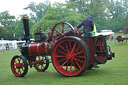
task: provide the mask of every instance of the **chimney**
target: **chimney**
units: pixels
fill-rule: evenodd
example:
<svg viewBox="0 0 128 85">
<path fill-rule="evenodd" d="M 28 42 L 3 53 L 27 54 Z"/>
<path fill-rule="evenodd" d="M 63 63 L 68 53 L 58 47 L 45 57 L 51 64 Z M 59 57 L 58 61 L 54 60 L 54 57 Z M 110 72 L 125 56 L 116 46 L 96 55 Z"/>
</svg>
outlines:
<svg viewBox="0 0 128 85">
<path fill-rule="evenodd" d="M 24 40 L 26 40 L 26 42 L 30 41 L 29 26 L 29 22 L 28 18 L 30 17 L 27 16 L 23 16 L 23 22 L 25 35 L 24 36 Z"/>
</svg>

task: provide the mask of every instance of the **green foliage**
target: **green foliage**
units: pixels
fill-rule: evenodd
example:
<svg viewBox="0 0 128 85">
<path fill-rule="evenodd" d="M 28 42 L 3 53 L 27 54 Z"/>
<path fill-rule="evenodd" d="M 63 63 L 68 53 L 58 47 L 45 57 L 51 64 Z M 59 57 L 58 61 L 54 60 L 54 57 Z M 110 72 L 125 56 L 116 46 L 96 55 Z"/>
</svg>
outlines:
<svg viewBox="0 0 128 85">
<path fill-rule="evenodd" d="M 40 21 L 41 22 L 36 23 L 33 27 L 31 32 L 34 33 L 36 29 L 37 28 L 41 28 L 45 31 L 47 31 L 47 27 L 48 28 L 52 29 L 56 23 L 63 22 L 67 22 L 73 25 L 74 26 L 75 26 L 80 22 L 82 22 L 80 21 L 84 18 L 83 17 L 82 15 L 77 13 L 76 11 L 69 9 L 71 8 L 66 8 L 70 6 L 68 5 L 67 7 L 67 4 L 63 4 L 57 3 L 53 5 L 55 6 L 54 7 L 48 10 L 46 14 Z"/>
<path fill-rule="evenodd" d="M 92 16 L 94 22 L 96 26 L 98 31 L 105 29 L 111 29 L 116 32 L 120 31 L 119 30 L 124 28 L 128 22 L 128 4 L 127 0 L 87 0 L 68 0 L 64 3 L 66 4 L 58 3 L 51 4 L 51 2 L 47 0 L 46 1 L 38 4 L 34 3 L 36 2 L 32 2 L 25 8 L 23 9 L 28 10 L 30 10 L 30 15 L 29 13 L 30 21 L 30 27 L 32 35 L 33 35 L 37 28 L 41 28 L 45 31 L 46 31 L 49 29 L 47 28 L 52 29 L 55 24 L 61 22 L 67 22 L 74 26 L 75 27 L 87 16 Z M 0 13 L 0 32 L 1 30 L 0 38 L 9 39 L 17 39 L 17 37 L 22 36 L 22 38 L 24 34 L 23 23 L 22 25 L 22 20 L 16 19 L 15 16 L 10 15 L 8 11 L 7 11 Z M 15 38 L 14 36 L 15 33 Z M 22 17 L 21 15 L 20 17 Z"/>
<path fill-rule="evenodd" d="M 99 31 L 105 29 L 110 29 L 109 26 L 109 22 L 106 18 L 102 17 L 94 17 L 93 19 L 96 26 L 98 32 Z"/>
<path fill-rule="evenodd" d="M 36 22 L 40 21 L 40 20 L 45 14 L 50 7 L 51 9 L 51 2 L 49 1 L 45 1 L 45 2 L 37 4 L 34 2 L 32 2 L 28 5 L 29 6 L 23 9 L 28 10 L 29 9 L 31 11 L 30 16 L 31 16 L 31 20 Z"/>
<path fill-rule="evenodd" d="M 113 18 L 110 22 L 111 27 L 113 31 L 118 32 L 118 31 L 123 29 L 125 26 L 125 18 L 124 18 L 120 16 L 116 17 L 118 18 Z"/>
<path fill-rule="evenodd" d="M 66 4 L 56 3 L 55 2 L 52 6 L 52 8 L 50 8 L 42 19 L 38 23 L 34 25 L 31 32 L 35 33 L 34 32 L 35 29 L 36 31 L 36 28 L 42 27 L 44 31 L 45 30 L 46 32 L 47 28 L 48 28 L 52 29 L 55 24 L 59 22 L 67 22 L 71 24 L 75 27 L 87 16 L 92 16 L 93 18 L 93 20 L 97 27 L 97 31 L 98 29 L 99 31 L 105 29 L 111 29 L 116 32 L 117 32 L 124 27 L 125 27 L 126 20 L 125 19 L 125 12 L 124 7 L 122 7 L 121 3 L 120 3 L 117 1 L 114 2 L 106 0 L 74 0 L 68 0 Z"/>
<path fill-rule="evenodd" d="M 22 36 L 23 38 L 24 34 L 23 24 L 21 20 L 19 21 L 17 21 L 17 23 L 15 31 L 15 37 L 17 40 L 19 36 L 20 38 Z"/>
<path fill-rule="evenodd" d="M 3 11 L 5 12 L 0 13 L 0 29 L 1 33 L 0 34 L 0 38 L 9 39 L 13 39 L 14 32 L 15 26 L 15 16 L 11 16 L 8 11 Z"/>
<path fill-rule="evenodd" d="M 125 24 L 127 20 L 124 18 L 126 18 L 127 10 L 127 5 L 128 7 L 126 0 L 123 0 L 119 2 L 118 0 L 117 1 L 115 0 L 116 1 L 110 0 L 69 0 L 68 4 L 70 2 L 76 3 L 73 5 L 75 6 L 78 13 L 83 14 L 87 16 L 92 16 L 93 18 L 93 20 L 97 27 L 97 30 L 110 29 L 111 29 L 116 32 L 120 31 L 119 30 L 124 28 L 125 26 Z"/>
<path fill-rule="evenodd" d="M 110 7 L 110 11 L 109 9 L 111 18 L 109 21 L 110 21 L 110 27 L 113 31 L 117 32 L 125 27 L 126 21 L 125 10 L 122 6 L 122 4 L 117 1 L 118 2 L 112 2 Z"/>
</svg>

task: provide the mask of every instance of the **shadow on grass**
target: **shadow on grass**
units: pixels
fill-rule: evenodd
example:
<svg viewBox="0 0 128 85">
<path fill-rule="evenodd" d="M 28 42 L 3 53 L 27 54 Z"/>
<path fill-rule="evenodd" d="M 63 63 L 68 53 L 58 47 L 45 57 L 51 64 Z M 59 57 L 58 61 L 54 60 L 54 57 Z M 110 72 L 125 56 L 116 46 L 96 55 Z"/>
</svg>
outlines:
<svg viewBox="0 0 128 85">
<path fill-rule="evenodd" d="M 29 72 L 28 70 L 28 73 L 26 75 L 27 79 L 29 77 L 36 78 L 34 79 L 39 78 L 51 78 L 49 77 L 56 78 L 69 78 L 71 77 L 67 77 L 62 75 L 55 70 L 51 71 L 53 70 L 48 70 L 44 72 L 33 71 Z M 86 70 L 85 72 L 78 76 L 74 76 L 77 77 L 84 77 L 87 76 L 85 77 L 94 76 L 103 75 L 103 76 L 107 74 L 108 73 L 110 73 L 104 70 L 105 69 L 94 68 L 90 70 Z"/>
</svg>

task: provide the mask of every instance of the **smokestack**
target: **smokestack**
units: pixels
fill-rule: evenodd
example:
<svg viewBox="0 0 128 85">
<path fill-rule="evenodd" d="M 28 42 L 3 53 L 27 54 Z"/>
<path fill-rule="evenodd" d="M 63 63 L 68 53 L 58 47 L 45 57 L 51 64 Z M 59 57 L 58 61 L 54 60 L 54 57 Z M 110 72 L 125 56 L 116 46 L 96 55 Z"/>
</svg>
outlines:
<svg viewBox="0 0 128 85">
<path fill-rule="evenodd" d="M 30 41 L 29 32 L 29 22 L 28 18 L 30 17 L 26 16 L 23 16 L 23 20 L 24 30 L 25 34 L 24 39 L 25 40 L 27 41 L 25 42 Z"/>
</svg>

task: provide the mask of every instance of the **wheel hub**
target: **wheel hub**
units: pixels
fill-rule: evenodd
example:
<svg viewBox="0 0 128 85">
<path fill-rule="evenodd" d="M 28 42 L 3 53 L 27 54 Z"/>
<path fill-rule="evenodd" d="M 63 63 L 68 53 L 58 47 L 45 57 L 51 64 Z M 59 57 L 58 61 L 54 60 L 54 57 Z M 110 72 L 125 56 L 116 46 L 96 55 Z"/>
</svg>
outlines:
<svg viewBox="0 0 128 85">
<path fill-rule="evenodd" d="M 68 53 L 66 56 L 66 58 L 67 60 L 72 59 L 74 58 L 74 54 L 72 53 Z"/>
<path fill-rule="evenodd" d="M 22 69 L 23 65 L 22 63 L 18 63 L 17 65 L 16 63 L 16 68 L 20 69 L 21 67 Z"/>
<path fill-rule="evenodd" d="M 37 60 L 37 64 L 42 65 L 44 64 L 44 61 L 43 60 L 39 60 L 38 62 Z"/>
</svg>

